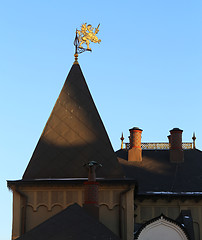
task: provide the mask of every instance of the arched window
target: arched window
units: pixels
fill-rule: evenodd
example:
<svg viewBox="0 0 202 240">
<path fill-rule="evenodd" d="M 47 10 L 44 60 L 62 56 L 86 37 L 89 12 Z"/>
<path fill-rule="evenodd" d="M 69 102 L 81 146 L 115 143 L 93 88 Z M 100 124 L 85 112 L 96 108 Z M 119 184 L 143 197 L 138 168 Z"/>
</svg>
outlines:
<svg viewBox="0 0 202 240">
<path fill-rule="evenodd" d="M 149 221 L 144 224 L 138 231 L 135 235 L 135 239 L 138 240 L 162 240 L 162 235 L 164 240 L 190 240 L 189 236 L 186 230 L 182 225 L 171 219 L 162 215 Z"/>
</svg>

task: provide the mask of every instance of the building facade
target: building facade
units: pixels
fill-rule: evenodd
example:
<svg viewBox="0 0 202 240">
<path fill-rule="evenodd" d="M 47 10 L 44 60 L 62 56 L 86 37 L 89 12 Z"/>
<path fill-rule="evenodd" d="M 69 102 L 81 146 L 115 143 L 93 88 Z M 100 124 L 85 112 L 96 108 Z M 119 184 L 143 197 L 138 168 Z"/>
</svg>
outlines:
<svg viewBox="0 0 202 240">
<path fill-rule="evenodd" d="M 35 149 L 21 180 L 8 181 L 8 187 L 13 191 L 13 216 L 12 239 L 24 240 L 43 239 L 80 239 L 82 234 L 82 239 L 117 239 L 130 240 L 135 239 L 142 240 L 151 239 L 160 240 L 164 234 L 164 239 L 202 240 L 202 152 L 195 148 L 195 135 L 192 143 L 182 143 L 182 130 L 178 128 L 171 129 L 167 143 L 141 143 L 141 135 L 143 130 L 136 127 L 130 129 L 130 142 L 125 144 L 123 149 L 123 136 L 120 150 L 115 153 L 93 100 L 80 67 L 76 59 L 71 69 Z M 73 218 L 79 225 L 72 224 Z"/>
</svg>

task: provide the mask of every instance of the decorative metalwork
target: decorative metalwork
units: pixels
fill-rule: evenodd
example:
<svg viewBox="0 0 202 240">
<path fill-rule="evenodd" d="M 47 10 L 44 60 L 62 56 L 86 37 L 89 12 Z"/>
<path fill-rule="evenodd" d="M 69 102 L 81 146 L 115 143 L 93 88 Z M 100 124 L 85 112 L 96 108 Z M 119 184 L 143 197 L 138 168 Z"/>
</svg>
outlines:
<svg viewBox="0 0 202 240">
<path fill-rule="evenodd" d="M 77 62 L 78 58 L 78 54 L 80 54 L 84 52 L 85 51 L 91 51 L 93 50 L 89 47 L 90 43 L 90 42 L 99 43 L 102 41 L 95 35 L 99 33 L 99 28 L 100 24 L 99 23 L 98 27 L 94 29 L 91 24 L 87 25 L 87 23 L 86 23 L 81 26 L 81 30 L 76 30 L 76 34 L 74 42 L 75 48 L 75 63 L 79 63 Z M 81 45 L 86 44 L 87 48 L 85 48 Z M 94 30 L 94 32 L 92 31 Z"/>
<path fill-rule="evenodd" d="M 169 149 L 170 147 L 169 143 L 165 143 L 164 142 L 160 143 L 142 143 L 141 145 L 142 149 Z"/>
<path fill-rule="evenodd" d="M 95 161 L 91 161 L 89 162 L 84 164 L 83 166 L 88 166 L 86 167 L 90 168 L 94 166 L 98 167 L 102 167 L 102 164 L 100 164 Z"/>
<path fill-rule="evenodd" d="M 123 142 L 124 140 L 123 133 L 122 131 L 122 135 L 120 139 L 121 141 L 121 149 L 123 149 Z"/>
<path fill-rule="evenodd" d="M 80 48 L 79 47 L 79 39 L 77 34 L 77 30 L 76 29 L 76 34 L 74 42 L 75 48 L 75 54 L 79 54 L 82 53 L 88 49 Z"/>
<path fill-rule="evenodd" d="M 96 175 L 95 171 L 97 167 L 101 167 L 103 166 L 95 161 L 91 161 L 89 162 L 84 164 L 83 166 L 87 166 L 89 170 L 88 175 L 88 181 L 96 181 Z"/>
<path fill-rule="evenodd" d="M 170 148 L 170 147 L 169 143 L 163 142 L 159 143 L 141 143 L 141 148 L 144 150 L 169 150 Z M 184 142 L 183 144 L 182 142 L 182 149 L 193 149 L 192 143 L 188 142 Z M 127 149 L 131 148 L 130 147 L 130 143 L 125 143 L 126 150 Z"/>
<path fill-rule="evenodd" d="M 195 135 L 195 131 L 193 134 L 192 140 L 193 138 L 193 149 L 197 148 L 195 146 L 195 142 L 196 138 Z"/>
<path fill-rule="evenodd" d="M 87 45 L 87 49 L 85 50 L 92 51 L 90 47 L 89 48 L 90 41 L 95 43 L 99 43 L 102 41 L 95 35 L 98 34 L 99 30 L 100 23 L 97 28 L 96 27 L 94 33 L 93 31 L 94 29 L 91 24 L 87 25 L 87 23 L 86 23 L 81 26 L 81 31 L 77 30 L 77 34 L 79 35 L 78 39 L 80 44 L 79 43 L 79 48 L 82 49 L 83 49 L 82 43 L 83 44 L 85 43 Z"/>
<path fill-rule="evenodd" d="M 192 143 L 182 143 L 182 149 L 192 149 L 193 147 Z"/>
</svg>

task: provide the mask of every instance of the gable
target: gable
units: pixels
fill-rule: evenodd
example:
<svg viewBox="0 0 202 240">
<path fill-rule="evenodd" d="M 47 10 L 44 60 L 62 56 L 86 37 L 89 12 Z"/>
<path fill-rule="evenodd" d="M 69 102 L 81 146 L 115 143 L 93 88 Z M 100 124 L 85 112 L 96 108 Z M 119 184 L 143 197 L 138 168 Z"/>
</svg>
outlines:
<svg viewBox="0 0 202 240">
<path fill-rule="evenodd" d="M 60 240 L 75 239 L 73 240 L 81 239 L 85 240 L 94 239 L 100 240 L 105 239 L 119 240 L 118 236 L 117 236 L 101 223 L 97 220 L 88 215 L 78 204 L 73 204 L 62 211 L 37 226 L 20 237 L 15 240 L 37 240 Z"/>
</svg>

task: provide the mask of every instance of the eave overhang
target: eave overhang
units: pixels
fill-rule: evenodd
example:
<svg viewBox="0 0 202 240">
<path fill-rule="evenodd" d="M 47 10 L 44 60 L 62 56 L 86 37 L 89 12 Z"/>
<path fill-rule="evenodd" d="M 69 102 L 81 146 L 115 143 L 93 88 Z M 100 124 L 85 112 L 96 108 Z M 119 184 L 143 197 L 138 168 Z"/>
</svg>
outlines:
<svg viewBox="0 0 202 240">
<path fill-rule="evenodd" d="M 88 178 L 64 178 L 60 179 L 40 179 L 20 180 L 9 180 L 7 181 L 7 185 L 9 189 L 12 189 L 16 187 L 35 186 L 57 186 L 70 185 L 74 185 L 76 186 L 83 185 L 84 182 L 88 181 Z M 97 182 L 99 182 L 101 186 L 104 185 L 129 185 L 131 186 L 132 184 L 136 189 L 137 187 L 137 181 L 133 179 L 127 178 L 108 179 L 102 178 L 97 178 Z"/>
</svg>

